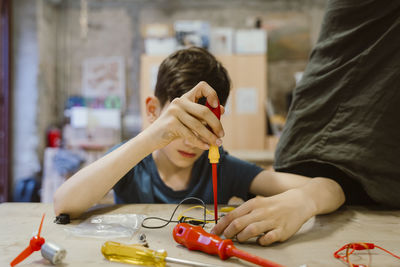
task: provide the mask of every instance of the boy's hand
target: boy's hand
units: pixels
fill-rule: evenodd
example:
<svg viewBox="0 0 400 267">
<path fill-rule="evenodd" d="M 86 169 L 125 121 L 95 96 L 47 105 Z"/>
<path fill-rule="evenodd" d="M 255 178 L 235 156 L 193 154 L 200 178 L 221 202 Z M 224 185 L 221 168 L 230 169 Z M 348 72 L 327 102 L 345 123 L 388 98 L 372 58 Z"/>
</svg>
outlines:
<svg viewBox="0 0 400 267">
<path fill-rule="evenodd" d="M 219 138 L 224 136 L 224 132 L 221 123 L 213 113 L 205 106 L 197 103 L 200 98 L 205 97 L 210 105 L 215 108 L 218 104 L 218 97 L 214 89 L 205 82 L 200 82 L 191 90 L 180 97 L 175 99 L 167 106 L 165 111 L 161 115 L 152 125 L 152 129 L 157 129 L 157 132 L 161 132 L 161 142 L 160 146 L 164 146 L 176 138 L 183 138 L 192 145 L 204 149 L 208 149 L 210 144 L 214 144 L 220 146 L 223 141 Z M 211 128 L 212 132 L 207 128 L 207 124 Z M 222 111 L 223 113 L 223 109 L 221 105 Z"/>
<path fill-rule="evenodd" d="M 307 199 L 301 191 L 302 190 L 292 189 L 283 193 L 269 197 L 256 197 L 246 202 L 220 219 L 217 225 L 212 229 L 212 233 L 219 235 L 223 234 L 226 238 L 233 238 L 235 235 L 238 240 L 242 242 L 254 237 L 258 237 L 257 242 L 263 246 L 271 244 L 278 241 L 285 241 L 298 231 L 307 220 L 313 216 L 313 212 L 307 203 Z"/>
</svg>

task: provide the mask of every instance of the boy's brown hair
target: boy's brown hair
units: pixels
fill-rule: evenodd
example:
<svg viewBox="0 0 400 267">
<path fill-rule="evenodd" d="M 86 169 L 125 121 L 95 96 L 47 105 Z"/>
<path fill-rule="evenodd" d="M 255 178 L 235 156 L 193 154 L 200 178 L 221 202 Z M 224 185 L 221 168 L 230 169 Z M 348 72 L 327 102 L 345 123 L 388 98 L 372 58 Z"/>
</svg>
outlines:
<svg viewBox="0 0 400 267">
<path fill-rule="evenodd" d="M 230 79 L 226 70 L 218 60 L 213 55 L 203 48 L 195 47 L 190 47 L 190 48 L 179 50 L 173 53 L 162 62 L 159 68 L 155 90 L 155 95 L 160 102 L 161 107 L 165 105 L 167 101 L 171 102 L 175 98 L 179 97 L 190 90 L 201 81 L 207 82 L 217 93 L 220 103 L 224 106 L 229 95 L 230 87 Z"/>
</svg>

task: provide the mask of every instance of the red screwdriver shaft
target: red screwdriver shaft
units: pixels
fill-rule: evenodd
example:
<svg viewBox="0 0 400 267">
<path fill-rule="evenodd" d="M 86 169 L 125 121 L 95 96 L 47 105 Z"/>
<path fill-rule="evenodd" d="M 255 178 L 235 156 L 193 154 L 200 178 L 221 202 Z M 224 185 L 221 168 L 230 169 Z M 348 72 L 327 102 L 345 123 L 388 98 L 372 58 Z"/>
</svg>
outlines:
<svg viewBox="0 0 400 267">
<path fill-rule="evenodd" d="M 217 223 L 218 219 L 218 210 L 217 191 L 217 165 L 216 163 L 212 163 L 212 178 L 213 186 L 214 204 L 214 211 L 215 223 Z"/>
<path fill-rule="evenodd" d="M 238 249 L 232 245 L 231 247 L 230 245 L 230 252 L 231 256 L 234 256 L 247 261 L 251 262 L 260 266 L 271 267 L 283 267 L 283 266 L 279 264 L 260 257 L 253 255 L 239 249 Z"/>
<path fill-rule="evenodd" d="M 218 209 L 217 192 L 218 194 L 217 185 L 217 164 L 219 161 L 220 156 L 218 147 L 214 145 L 210 145 L 209 153 L 208 157 L 210 162 L 212 166 L 212 177 L 213 189 L 214 207 L 214 211 L 215 223 L 219 222 L 218 221 Z M 218 106 L 215 108 L 211 107 L 208 102 L 206 102 L 206 106 L 211 110 L 218 119 L 220 119 L 221 113 L 220 106 L 218 100 Z"/>
<path fill-rule="evenodd" d="M 185 246 L 190 250 L 198 250 L 213 255 L 217 255 L 223 260 L 234 256 L 242 259 L 256 264 L 260 266 L 269 267 L 283 267 L 283 265 L 262 258 L 243 251 L 236 248 L 233 244 L 232 240 L 228 239 L 222 240 L 219 236 L 215 235 L 205 232 L 203 228 L 199 226 L 193 226 L 186 223 L 179 223 L 173 230 L 173 237 L 176 242 Z"/>
</svg>

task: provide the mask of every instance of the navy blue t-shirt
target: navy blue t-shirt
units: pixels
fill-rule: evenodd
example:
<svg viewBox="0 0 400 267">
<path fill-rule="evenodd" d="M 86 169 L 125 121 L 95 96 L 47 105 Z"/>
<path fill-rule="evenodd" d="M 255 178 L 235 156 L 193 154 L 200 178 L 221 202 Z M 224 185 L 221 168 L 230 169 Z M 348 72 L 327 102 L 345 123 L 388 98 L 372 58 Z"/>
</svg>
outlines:
<svg viewBox="0 0 400 267">
<path fill-rule="evenodd" d="M 161 180 L 155 163 L 151 154 L 146 157 L 134 167 L 114 186 L 115 200 L 116 203 L 178 203 L 186 197 L 196 197 L 202 199 L 205 203 L 209 204 L 213 203 L 212 169 L 208 159 L 208 151 L 205 151 L 195 163 L 192 170 L 189 184 L 186 190 L 175 191 L 169 187 Z M 263 169 L 257 165 L 247 162 L 241 160 L 231 156 L 220 147 L 220 160 L 218 164 L 218 203 L 226 204 L 231 197 L 235 196 L 246 200 L 253 197 L 249 192 L 250 185 L 253 180 Z"/>
</svg>

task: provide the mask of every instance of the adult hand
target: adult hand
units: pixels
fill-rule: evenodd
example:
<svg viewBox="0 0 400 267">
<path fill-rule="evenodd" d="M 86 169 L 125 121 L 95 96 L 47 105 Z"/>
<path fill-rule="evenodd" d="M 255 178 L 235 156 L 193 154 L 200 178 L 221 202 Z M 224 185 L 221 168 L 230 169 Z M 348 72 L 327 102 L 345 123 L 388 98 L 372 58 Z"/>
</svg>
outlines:
<svg viewBox="0 0 400 267">
<path fill-rule="evenodd" d="M 223 234 L 226 238 L 233 238 L 235 235 L 238 240 L 242 242 L 254 237 L 258 237 L 257 241 L 261 245 L 265 246 L 278 241 L 285 241 L 298 231 L 305 222 L 314 215 L 308 199 L 301 190 L 296 189 L 292 189 L 277 195 L 269 197 L 256 197 L 246 202 L 220 219 L 217 225 L 212 229 L 212 233 L 219 235 Z"/>
</svg>

